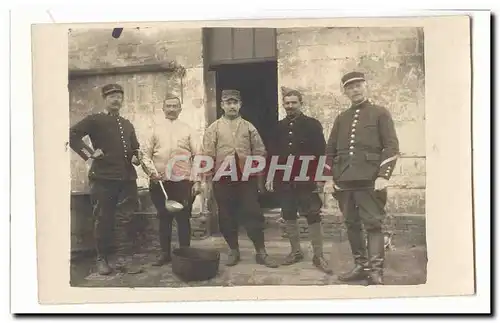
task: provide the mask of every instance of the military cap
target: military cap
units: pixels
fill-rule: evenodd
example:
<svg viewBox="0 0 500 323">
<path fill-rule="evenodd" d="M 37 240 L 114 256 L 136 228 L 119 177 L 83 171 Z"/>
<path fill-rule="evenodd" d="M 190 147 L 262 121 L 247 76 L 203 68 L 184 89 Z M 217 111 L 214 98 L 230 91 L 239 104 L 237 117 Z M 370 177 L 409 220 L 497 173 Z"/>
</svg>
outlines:
<svg viewBox="0 0 500 323">
<path fill-rule="evenodd" d="M 351 72 L 344 75 L 341 80 L 342 84 L 343 87 L 352 82 L 357 81 L 365 81 L 365 78 L 363 73 L 359 72 Z"/>
<path fill-rule="evenodd" d="M 299 90 L 290 88 L 283 86 L 282 85 L 281 90 L 282 97 L 285 97 L 289 95 L 295 96 L 302 102 L 303 95 L 302 94 Z"/>
<path fill-rule="evenodd" d="M 241 100 L 241 96 L 239 91 L 237 90 L 232 89 L 228 89 L 226 90 L 222 90 L 222 100 L 228 100 L 230 99 Z"/>
<path fill-rule="evenodd" d="M 282 85 L 281 90 L 282 96 L 286 96 L 288 93 L 293 92 L 297 92 L 301 93 L 299 91 L 294 89 L 283 86 Z"/>
<path fill-rule="evenodd" d="M 122 86 L 121 86 L 117 84 L 108 84 L 102 87 L 102 95 L 105 96 L 114 92 L 120 92 L 123 94 L 124 92 Z"/>
</svg>

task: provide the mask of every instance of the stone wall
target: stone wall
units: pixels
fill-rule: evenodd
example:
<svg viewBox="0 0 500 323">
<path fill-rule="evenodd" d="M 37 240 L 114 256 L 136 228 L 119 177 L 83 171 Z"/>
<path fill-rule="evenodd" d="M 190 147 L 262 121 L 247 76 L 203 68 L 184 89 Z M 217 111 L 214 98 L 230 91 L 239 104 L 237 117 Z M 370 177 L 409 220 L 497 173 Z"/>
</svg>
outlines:
<svg viewBox="0 0 500 323">
<path fill-rule="evenodd" d="M 398 162 L 391 183 L 393 187 L 389 190 L 388 212 L 393 214 L 402 213 L 425 214 L 425 131 L 423 33 L 417 28 L 304 28 L 278 29 L 277 41 L 278 55 L 278 75 L 279 87 L 284 86 L 303 90 L 306 113 L 320 120 L 324 128 L 325 137 L 328 138 L 334 119 L 341 111 L 349 106 L 348 99 L 341 93 L 340 78 L 344 73 L 354 70 L 365 72 L 373 101 L 388 108 L 392 113 L 400 142 L 401 158 Z M 325 213 L 337 213 L 334 209 L 336 204 L 328 195 Z M 280 116 L 284 117 L 284 111 L 280 108 Z"/>
<path fill-rule="evenodd" d="M 102 85 L 112 82 L 120 83 L 125 89 L 125 100 L 122 114 L 133 122 L 141 143 L 149 136 L 155 118 L 161 117 L 162 100 L 167 93 L 180 96 L 183 102 L 183 111 L 179 118 L 188 122 L 198 130 L 201 137 L 206 126 L 205 121 L 202 49 L 202 29 L 133 28 L 124 30 L 118 40 L 111 36 L 112 30 L 100 29 L 70 30 L 69 35 L 69 74 L 89 74 L 69 79 L 70 107 L 70 123 L 74 124 L 90 113 L 102 111 L 102 100 L 100 92 Z M 72 175 L 72 191 L 83 192 L 88 191 L 87 174 L 87 166 L 75 153 L 71 151 Z M 165 71 L 160 69 L 156 71 L 150 69 L 146 72 L 120 72 L 120 68 L 124 69 L 136 66 L 157 66 L 172 66 L 171 70 Z M 138 185 L 145 188 L 147 182 L 142 170 L 138 168 L 140 179 Z M 106 69 L 114 68 L 113 74 L 106 74 Z M 92 75 L 92 71 L 98 71 L 105 74 Z"/>
</svg>

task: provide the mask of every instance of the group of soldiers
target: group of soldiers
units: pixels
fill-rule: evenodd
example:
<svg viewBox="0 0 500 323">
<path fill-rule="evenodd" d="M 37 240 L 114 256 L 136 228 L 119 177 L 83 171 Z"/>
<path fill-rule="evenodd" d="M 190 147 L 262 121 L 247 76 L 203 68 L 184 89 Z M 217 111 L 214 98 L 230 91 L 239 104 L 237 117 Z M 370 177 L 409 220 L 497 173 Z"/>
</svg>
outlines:
<svg viewBox="0 0 500 323">
<path fill-rule="evenodd" d="M 138 202 L 136 166 L 140 166 L 149 177 L 149 191 L 159 218 L 159 236 L 161 252 L 153 265 L 162 266 L 171 262 L 172 222 L 176 220 L 180 247 L 189 247 L 191 234 L 190 219 L 194 198 L 212 184 L 218 210 L 219 228 L 229 248 L 226 266 L 236 266 L 241 259 L 238 238 L 238 226 L 243 225 L 254 246 L 256 263 L 272 268 L 301 262 L 304 258 L 299 235 L 298 216 L 306 217 L 313 251 L 312 264 L 326 274 L 334 274 L 323 252 L 323 235 L 321 217 L 322 201 L 318 192 L 331 192 L 338 202 L 345 221 L 349 241 L 355 265 L 351 271 L 337 276 L 342 281 L 367 279 L 371 284 L 383 284 L 384 252 L 384 239 L 382 230 L 388 183 L 399 154 L 399 144 L 391 115 L 387 109 L 371 102 L 368 98 L 366 81 L 363 72 L 350 72 L 341 78 L 344 94 L 351 100 L 351 106 L 337 116 L 327 141 L 320 121 L 303 113 L 303 96 L 298 90 L 284 89 L 282 97 L 286 117 L 277 122 L 266 148 L 255 126 L 240 116 L 242 102 L 239 90 L 226 89 L 222 91 L 221 104 L 224 115 L 208 126 L 201 141 L 190 125 L 178 119 L 183 107 L 178 97 L 167 97 L 163 103 L 164 118 L 155 122 L 150 138 L 139 144 L 133 124 L 120 115 L 124 93 L 123 88 L 116 84 L 107 84 L 101 89 L 106 111 L 88 116 L 70 128 L 70 147 L 86 161 L 93 161 L 89 173 L 90 193 L 95 221 L 95 234 L 98 272 L 103 275 L 111 274 L 110 258 L 115 219 L 126 227 L 118 234 L 116 267 L 131 273 L 141 272 L 142 268 L 131 259 L 133 246 L 126 226 Z M 259 194 L 266 191 L 275 192 L 279 198 L 286 232 L 290 242 L 291 251 L 281 263 L 270 258 L 266 250 L 264 231 L 265 218 L 259 203 Z M 243 170 L 249 158 L 259 156 L 268 159 L 277 156 L 279 164 L 289 166 L 279 168 L 270 180 L 265 171 L 254 173 L 244 179 Z M 210 172 L 199 173 L 193 172 L 195 156 L 210 156 L 214 162 Z M 235 159 L 236 173 L 216 175 L 229 156 Z M 326 155 L 325 169 L 330 177 L 325 181 L 317 179 L 319 160 Z M 176 212 L 166 209 L 164 187 L 169 199 L 181 203 L 183 208 Z M 170 158 L 181 155 L 188 157 L 178 160 L 172 170 Z M 89 135 L 93 148 L 86 145 L 82 138 Z M 304 156 L 310 156 L 303 173 Z M 308 180 L 295 180 L 308 175 Z M 368 235 L 365 241 L 363 227 Z"/>
</svg>

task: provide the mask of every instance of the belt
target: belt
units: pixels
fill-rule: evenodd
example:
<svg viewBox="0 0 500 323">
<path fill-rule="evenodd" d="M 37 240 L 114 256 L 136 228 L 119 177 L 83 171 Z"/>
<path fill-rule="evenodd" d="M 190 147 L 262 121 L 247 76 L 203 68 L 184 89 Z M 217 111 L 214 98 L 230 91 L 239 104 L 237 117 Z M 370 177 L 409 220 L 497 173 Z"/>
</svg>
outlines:
<svg viewBox="0 0 500 323">
<path fill-rule="evenodd" d="M 376 153 L 380 154 L 382 150 L 378 149 L 371 149 L 367 147 L 363 147 L 357 146 L 356 149 L 357 152 L 372 153 Z M 353 150 L 350 149 L 348 148 L 344 149 L 339 149 L 337 150 L 337 154 L 346 154 Z"/>
<path fill-rule="evenodd" d="M 347 191 L 366 190 L 372 190 L 375 188 L 374 183 L 373 181 L 352 181 L 350 182 L 341 182 L 335 183 L 338 188 L 336 191 Z"/>
</svg>

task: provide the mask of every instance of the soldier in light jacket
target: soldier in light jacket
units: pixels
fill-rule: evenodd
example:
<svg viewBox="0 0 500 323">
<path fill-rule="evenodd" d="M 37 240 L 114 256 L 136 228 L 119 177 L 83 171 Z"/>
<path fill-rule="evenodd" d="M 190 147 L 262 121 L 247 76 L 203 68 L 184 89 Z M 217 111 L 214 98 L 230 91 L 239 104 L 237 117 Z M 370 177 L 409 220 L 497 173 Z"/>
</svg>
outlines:
<svg viewBox="0 0 500 323">
<path fill-rule="evenodd" d="M 195 196 L 200 193 L 200 178 L 192 170 L 194 158 L 201 152 L 201 141 L 191 126 L 178 118 L 182 110 L 181 102 L 178 97 L 168 97 L 164 100 L 163 109 L 165 118 L 158 121 L 154 128 L 151 136 L 143 146 L 144 150 L 142 162 L 143 168 L 150 178 L 149 188 L 151 199 L 158 213 L 159 219 L 159 236 L 161 251 L 157 260 L 153 265 L 160 266 L 171 262 L 171 247 L 172 225 L 174 218 L 176 222 L 180 247 L 189 247 L 191 238 L 191 227 L 190 222 L 192 206 Z M 165 206 L 165 196 L 158 182 L 162 182 L 169 199 L 179 202 L 185 207 L 181 210 L 173 213 L 168 211 Z"/>
<path fill-rule="evenodd" d="M 211 173 L 215 198 L 217 203 L 219 214 L 219 228 L 230 248 L 227 266 L 235 266 L 240 260 L 240 255 L 238 239 L 238 227 L 241 223 L 246 229 L 248 236 L 253 243 L 256 251 L 256 262 L 271 268 L 279 267 L 276 263 L 269 258 L 265 246 L 264 231 L 265 219 L 258 200 L 260 190 L 264 190 L 264 184 L 261 175 L 251 174 L 246 181 L 242 176 L 247 159 L 253 156 L 259 156 L 265 158 L 266 150 L 263 142 L 256 128 L 248 121 L 242 118 L 239 113 L 241 106 L 241 98 L 238 90 L 222 90 L 222 108 L 225 114 L 209 126 L 206 130 L 203 142 L 203 154 L 212 158 L 215 163 Z M 225 161 L 231 161 L 228 175 L 219 176 L 226 167 Z"/>
</svg>

